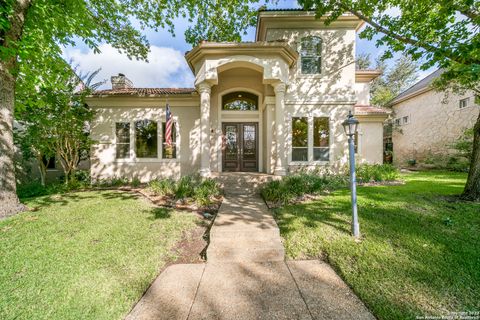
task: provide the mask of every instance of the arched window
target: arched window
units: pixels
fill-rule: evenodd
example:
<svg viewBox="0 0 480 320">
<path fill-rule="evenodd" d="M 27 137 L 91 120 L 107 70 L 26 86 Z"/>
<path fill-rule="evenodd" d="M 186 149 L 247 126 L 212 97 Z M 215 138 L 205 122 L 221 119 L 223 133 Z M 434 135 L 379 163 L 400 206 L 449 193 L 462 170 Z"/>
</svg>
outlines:
<svg viewBox="0 0 480 320">
<path fill-rule="evenodd" d="M 322 38 L 314 36 L 309 36 L 301 39 L 301 48 L 300 52 L 301 58 L 301 74 L 320 74 L 322 65 Z"/>
<path fill-rule="evenodd" d="M 258 97 L 254 94 L 247 92 L 233 92 L 227 94 L 222 97 L 222 110 L 248 111 L 254 111 L 258 110 Z"/>
</svg>

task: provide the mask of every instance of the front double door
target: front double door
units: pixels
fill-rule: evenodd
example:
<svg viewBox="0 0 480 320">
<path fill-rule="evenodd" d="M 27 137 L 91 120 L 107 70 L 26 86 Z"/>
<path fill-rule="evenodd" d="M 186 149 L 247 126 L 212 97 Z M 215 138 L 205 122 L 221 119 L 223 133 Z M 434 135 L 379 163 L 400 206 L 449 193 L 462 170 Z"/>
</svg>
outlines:
<svg viewBox="0 0 480 320">
<path fill-rule="evenodd" d="M 258 172 L 258 123 L 223 123 L 223 164 L 222 162 L 223 171 L 233 171 Z"/>
</svg>

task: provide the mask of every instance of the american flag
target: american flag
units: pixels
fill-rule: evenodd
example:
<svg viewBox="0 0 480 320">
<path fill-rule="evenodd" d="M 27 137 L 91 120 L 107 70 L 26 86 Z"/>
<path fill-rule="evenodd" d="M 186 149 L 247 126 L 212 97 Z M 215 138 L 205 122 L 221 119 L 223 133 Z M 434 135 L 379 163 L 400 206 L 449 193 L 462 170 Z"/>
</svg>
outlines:
<svg viewBox="0 0 480 320">
<path fill-rule="evenodd" d="M 166 105 L 166 123 L 165 138 L 165 142 L 168 147 L 172 146 L 172 133 L 173 119 L 171 113 L 170 107 L 168 103 Z"/>
</svg>

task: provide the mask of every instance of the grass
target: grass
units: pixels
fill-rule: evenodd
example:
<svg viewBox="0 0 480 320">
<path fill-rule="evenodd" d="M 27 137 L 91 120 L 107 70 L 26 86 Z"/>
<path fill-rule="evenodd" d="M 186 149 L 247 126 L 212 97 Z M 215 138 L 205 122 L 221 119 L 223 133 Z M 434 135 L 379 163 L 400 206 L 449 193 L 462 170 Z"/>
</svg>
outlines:
<svg viewBox="0 0 480 320">
<path fill-rule="evenodd" d="M 358 203 L 361 233 L 364 239 L 359 243 L 354 242 L 350 234 L 351 208 L 349 190 L 339 190 L 312 202 L 288 206 L 275 211 L 289 258 L 323 257 L 330 263 L 379 319 L 413 319 L 417 316 L 428 315 L 445 315 L 451 312 L 480 311 L 480 204 L 455 201 L 454 195 L 461 193 L 466 179 L 466 174 L 447 172 L 423 172 L 401 175 L 407 184 L 399 186 L 358 187 Z"/>
<path fill-rule="evenodd" d="M 193 214 L 181 213 L 153 207 L 144 200 L 127 193 L 112 191 L 96 191 L 47 196 L 23 200 L 27 205 L 38 210 L 23 213 L 0 222 L 0 319 L 119 319 L 125 316 L 168 260 L 175 257 L 172 249 L 185 231 L 194 228 L 198 220 Z"/>
</svg>

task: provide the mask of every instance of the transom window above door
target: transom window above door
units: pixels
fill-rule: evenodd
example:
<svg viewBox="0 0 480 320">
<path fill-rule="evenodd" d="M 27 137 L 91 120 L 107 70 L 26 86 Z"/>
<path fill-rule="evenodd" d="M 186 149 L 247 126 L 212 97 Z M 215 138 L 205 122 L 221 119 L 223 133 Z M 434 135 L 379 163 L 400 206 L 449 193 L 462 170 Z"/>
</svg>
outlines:
<svg viewBox="0 0 480 320">
<path fill-rule="evenodd" d="M 226 94 L 222 97 L 222 110 L 237 111 L 258 111 L 258 96 L 248 92 L 239 91 Z"/>
</svg>

